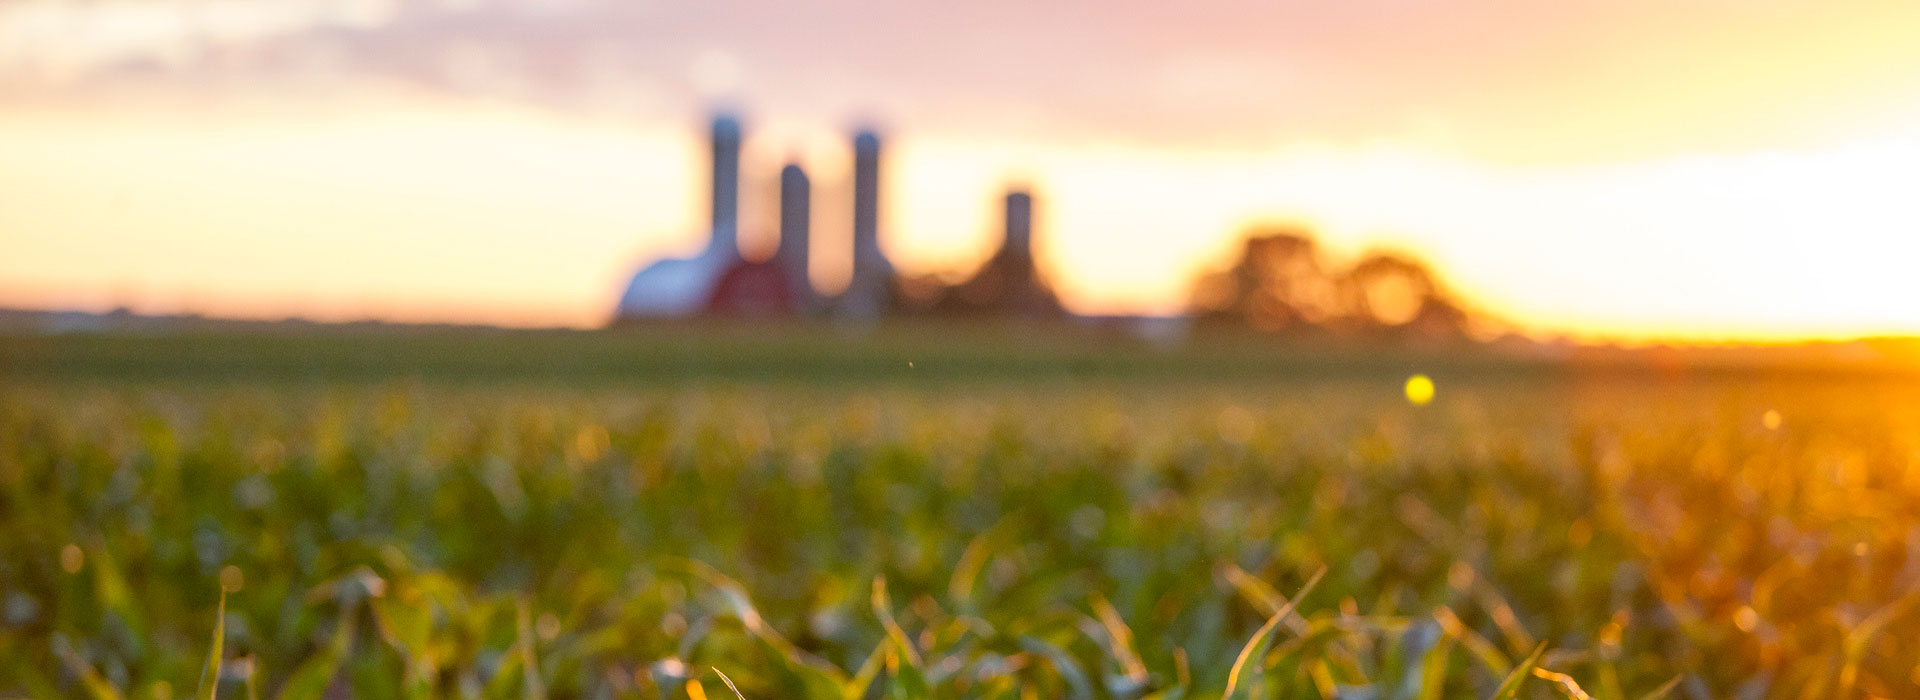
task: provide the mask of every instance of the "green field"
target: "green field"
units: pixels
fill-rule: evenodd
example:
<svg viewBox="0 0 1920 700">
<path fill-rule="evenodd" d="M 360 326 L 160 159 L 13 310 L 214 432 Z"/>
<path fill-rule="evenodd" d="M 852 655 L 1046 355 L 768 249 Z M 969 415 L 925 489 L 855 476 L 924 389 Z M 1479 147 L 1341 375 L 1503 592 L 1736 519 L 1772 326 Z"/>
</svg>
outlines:
<svg viewBox="0 0 1920 700">
<path fill-rule="evenodd" d="M 20 337 L 0 345 L 0 697 L 356 697 L 732 698 L 723 672 L 746 698 L 1564 698 L 1916 698 L 1920 693 L 1920 391 L 1909 379 L 1726 371 L 1648 373 L 1423 351 L 1272 350 L 1242 338 L 1164 348 L 1128 340 L 967 329 L 859 337 L 822 329 L 764 339 L 723 328 L 695 334 L 444 334 Z M 1434 376 L 1437 399 L 1410 406 L 1401 384 L 1416 371 Z"/>
</svg>

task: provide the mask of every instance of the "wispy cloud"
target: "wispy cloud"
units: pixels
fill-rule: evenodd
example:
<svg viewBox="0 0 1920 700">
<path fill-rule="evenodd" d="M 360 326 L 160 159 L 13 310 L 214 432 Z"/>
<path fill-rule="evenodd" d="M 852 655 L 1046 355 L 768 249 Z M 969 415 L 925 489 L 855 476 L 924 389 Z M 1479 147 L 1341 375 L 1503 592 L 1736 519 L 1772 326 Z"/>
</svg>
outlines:
<svg viewBox="0 0 1920 700">
<path fill-rule="evenodd" d="M 17 100 L 136 87 L 218 94 L 322 83 L 381 82 L 417 89 L 621 114 L 683 115 L 689 105 L 731 98 L 802 118 L 891 117 L 923 127 L 1068 136 L 1087 135 L 1242 145 L 1304 140 L 1411 141 L 1493 157 L 1544 158 L 1668 151 L 1676 145 L 1741 147 L 1808 135 L 1830 121 L 1888 121 L 1920 111 L 1920 46 L 1897 30 L 1920 21 L 1920 5 L 1840 0 L 1815 6 L 1766 0 L 1750 2 L 1360 0 L 1355 2 L 1037 3 L 996 0 L 965 2 L 509 0 L 0 0 L 0 96 Z"/>
</svg>

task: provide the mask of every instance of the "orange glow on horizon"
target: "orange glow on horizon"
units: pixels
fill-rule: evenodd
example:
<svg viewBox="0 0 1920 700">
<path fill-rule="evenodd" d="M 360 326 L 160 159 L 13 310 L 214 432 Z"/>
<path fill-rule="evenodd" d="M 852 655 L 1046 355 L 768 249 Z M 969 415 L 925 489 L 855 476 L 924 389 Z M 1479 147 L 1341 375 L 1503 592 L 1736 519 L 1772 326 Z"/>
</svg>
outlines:
<svg viewBox="0 0 1920 700">
<path fill-rule="evenodd" d="M 1920 4 L 1863 0 L 1670 3 L 1659 0 L 1118 4 L 1093 22 L 1078 8 L 1001 0 L 887 7 L 803 0 L 774 8 L 741 0 L 631 4 L 612 0 L 409 3 L 392 0 L 49 0 L 0 5 L 0 305 L 230 316 L 598 326 L 639 264 L 699 249 L 705 234 L 702 114 L 712 104 L 745 107 L 740 242 L 749 257 L 771 251 L 777 168 L 802 161 L 814 180 L 814 282 L 831 293 L 849 279 L 850 184 L 846 134 L 856 122 L 887 127 L 881 239 L 901 272 L 960 278 L 988 256 L 999 238 L 998 197 L 1014 182 L 1036 191 L 1036 259 L 1070 309 L 1087 314 L 1178 313 L 1196 276 L 1229 264 L 1247 230 L 1266 221 L 1307 225 L 1336 266 L 1382 247 L 1421 258 L 1464 303 L 1532 334 L 1627 342 L 1777 341 L 1919 334 L 1920 206 L 1908 190 L 1920 179 Z"/>
<path fill-rule="evenodd" d="M 1920 131 L 1811 152 L 1697 156 L 1654 162 L 1554 169 L 1480 166 L 1385 146 L 1361 149 L 1308 144 L 1260 152 L 1182 151 L 1135 146 L 1004 142 L 907 132 L 890 141 L 883 235 L 890 253 L 906 272 L 964 273 L 998 242 L 996 199 L 1009 181 L 1035 182 L 1039 199 L 1038 256 L 1069 306 L 1082 313 L 1174 313 L 1184 308 L 1193 276 L 1228 263 L 1249 223 L 1305 221 L 1337 259 L 1383 245 L 1422 257 L 1468 302 L 1532 332 L 1617 340 L 1776 340 L 1910 333 L 1920 330 L 1920 281 L 1904 274 L 1920 243 L 1894 233 L 1920 230 L 1920 214 L 1898 189 L 1920 177 Z M 701 147 L 691 130 L 572 121 L 507 108 L 455 111 L 428 108 L 408 113 L 219 121 L 15 115 L 0 120 L 0 186 L 37 205 L 0 211 L 5 230 L 47 232 L 15 241 L 0 269 L 0 303 L 23 306 L 206 313 L 211 315 L 592 326 L 602 323 L 623 277 L 644 259 L 694 249 L 701 240 Z M 831 289 L 845 270 L 831 249 L 844 243 L 844 163 L 831 129 L 780 126 L 785 143 L 749 139 L 743 216 L 749 247 L 766 248 L 769 171 L 789 157 L 816 167 L 816 281 Z"/>
</svg>

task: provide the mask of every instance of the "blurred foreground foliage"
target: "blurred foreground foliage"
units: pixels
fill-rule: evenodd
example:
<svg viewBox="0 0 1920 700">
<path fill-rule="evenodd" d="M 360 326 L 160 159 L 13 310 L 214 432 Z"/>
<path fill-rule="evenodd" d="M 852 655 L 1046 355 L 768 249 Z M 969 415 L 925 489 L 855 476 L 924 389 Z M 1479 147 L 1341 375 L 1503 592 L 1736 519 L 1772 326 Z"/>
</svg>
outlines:
<svg viewBox="0 0 1920 700">
<path fill-rule="evenodd" d="M 1867 383 L 1454 381 L 1439 374 L 1440 398 L 1418 409 L 1400 399 L 1399 377 L 1318 382 L 976 382 L 963 386 L 525 385 L 34 380 L 0 384 L 0 697 L 172 698 L 194 692 L 215 638 L 221 663 L 201 696 L 289 698 L 721 698 L 878 698 L 1454 698 L 1459 697 L 1738 698 L 1920 697 L 1920 389 Z"/>
</svg>

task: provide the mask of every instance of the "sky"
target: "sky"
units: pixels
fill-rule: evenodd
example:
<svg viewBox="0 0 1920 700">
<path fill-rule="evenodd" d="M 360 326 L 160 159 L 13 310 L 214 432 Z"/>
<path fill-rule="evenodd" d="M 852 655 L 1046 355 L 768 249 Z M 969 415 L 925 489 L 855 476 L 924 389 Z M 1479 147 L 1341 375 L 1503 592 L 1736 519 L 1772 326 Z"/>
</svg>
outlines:
<svg viewBox="0 0 1920 700">
<path fill-rule="evenodd" d="M 497 0 L 0 0 L 0 306 L 321 318 L 586 326 L 604 323 L 628 275 L 650 259 L 695 251 L 704 239 L 704 124 L 715 109 L 735 109 L 746 123 L 743 213 L 748 251 L 770 251 L 778 167 L 802 162 L 815 179 L 815 281 L 831 290 L 847 277 L 849 132 L 871 124 L 886 134 L 882 245 L 907 273 L 962 275 L 992 252 L 999 195 L 1018 184 L 1037 194 L 1037 257 L 1070 308 L 1085 313 L 1172 313 L 1184 307 L 1195 275 L 1227 265 L 1246 231 L 1274 223 L 1312 226 L 1335 264 L 1380 249 L 1420 256 L 1460 298 L 1533 334 L 1621 340 L 1778 340 L 1920 333 L 1920 195 L 1920 3 L 1891 0 L 1205 0 L 1193 2 Z"/>
</svg>

